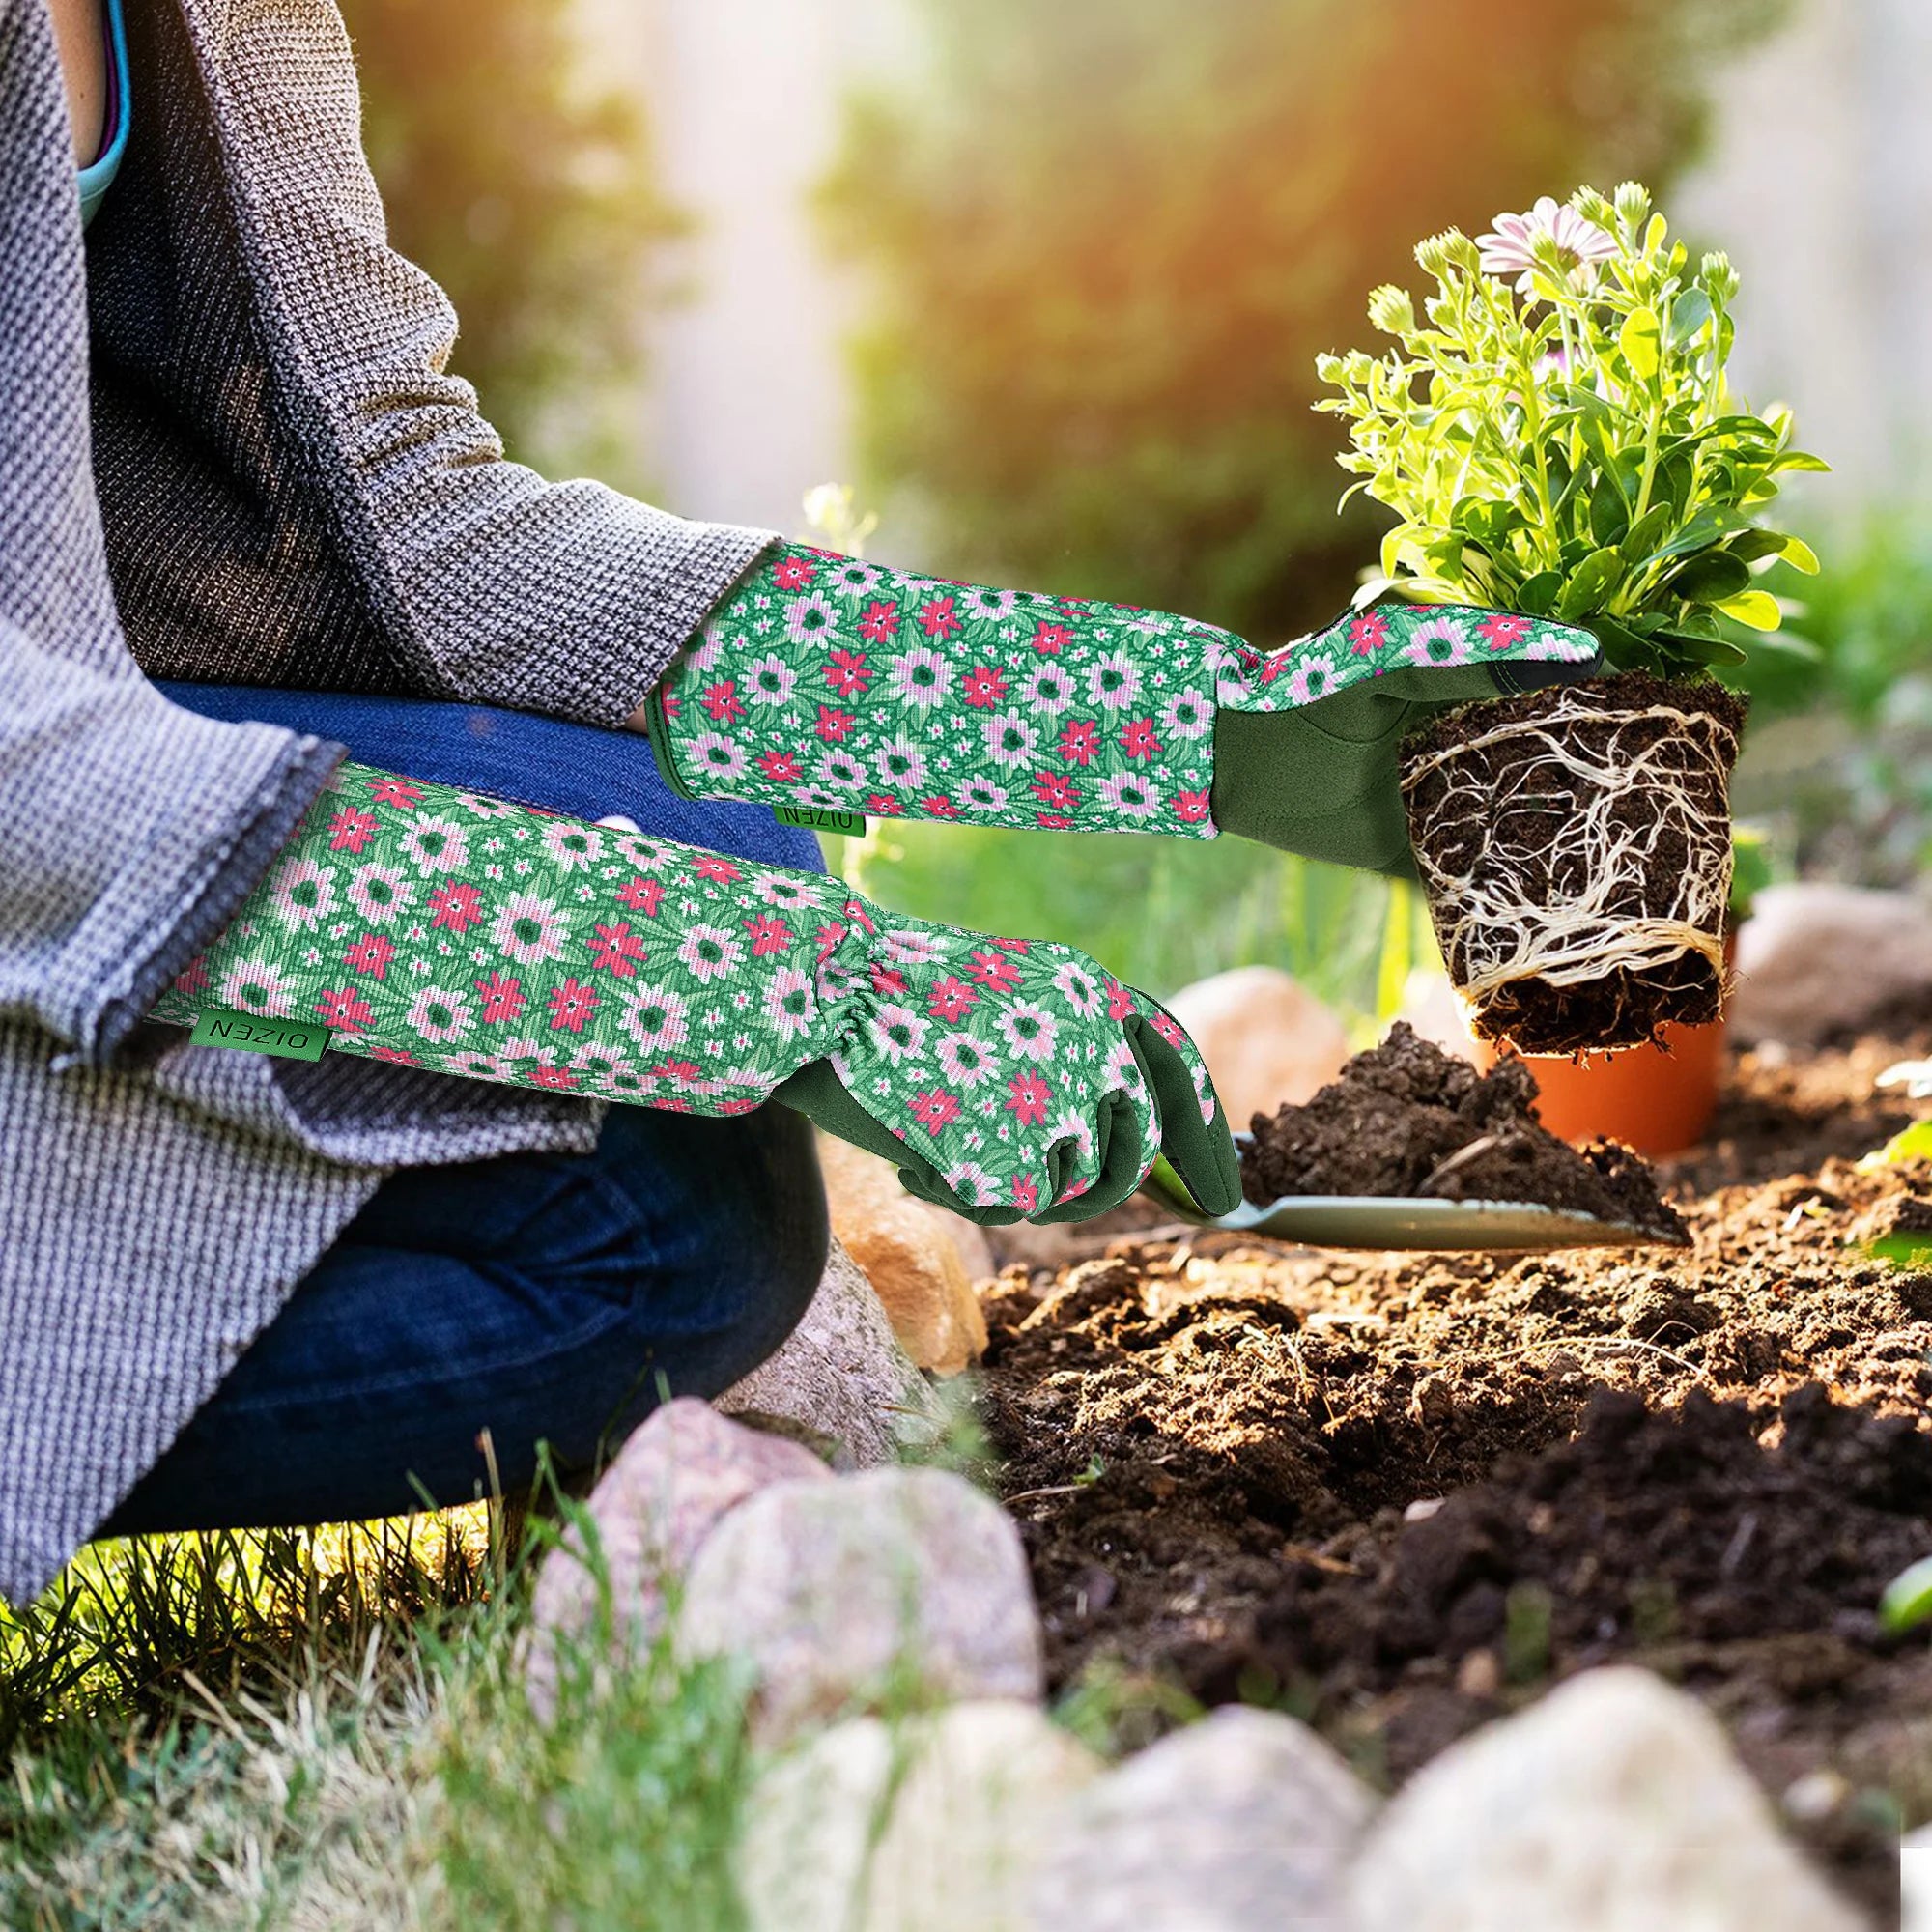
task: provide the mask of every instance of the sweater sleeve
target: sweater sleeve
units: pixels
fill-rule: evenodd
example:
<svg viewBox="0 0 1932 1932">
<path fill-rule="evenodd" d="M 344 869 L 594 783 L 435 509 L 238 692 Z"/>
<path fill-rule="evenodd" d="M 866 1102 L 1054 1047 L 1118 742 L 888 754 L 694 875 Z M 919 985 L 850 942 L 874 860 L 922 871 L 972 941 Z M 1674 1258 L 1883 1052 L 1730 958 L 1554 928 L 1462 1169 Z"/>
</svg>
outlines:
<svg viewBox="0 0 1932 1932">
<path fill-rule="evenodd" d="M 717 600 L 773 539 L 768 531 L 680 520 L 587 480 L 553 483 L 507 460 L 469 385 L 447 372 L 457 319 L 440 288 L 388 246 L 382 202 L 360 147 L 358 92 L 347 36 L 331 0 L 232 0 L 187 10 L 283 407 L 323 469 L 340 526 L 398 645 L 460 696 L 615 727 L 631 715 Z"/>
</svg>

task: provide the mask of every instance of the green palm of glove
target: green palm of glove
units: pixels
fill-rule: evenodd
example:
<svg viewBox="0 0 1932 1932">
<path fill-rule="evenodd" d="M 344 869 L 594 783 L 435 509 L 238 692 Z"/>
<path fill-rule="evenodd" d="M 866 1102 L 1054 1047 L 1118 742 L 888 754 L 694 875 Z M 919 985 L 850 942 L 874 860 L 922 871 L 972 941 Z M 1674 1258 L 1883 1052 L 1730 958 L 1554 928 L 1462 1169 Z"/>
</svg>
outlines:
<svg viewBox="0 0 1932 1932">
<path fill-rule="evenodd" d="M 785 808 L 1051 829 L 1139 831 L 1210 838 L 1224 828 L 1292 851 L 1387 870 L 1410 864 L 1396 781 L 1397 744 L 1422 712 L 1593 673 L 1602 664 L 1597 639 L 1574 627 L 1477 609 L 1383 603 L 1267 654 L 1214 627 L 1161 612 L 953 583 L 811 549 L 790 548 L 766 554 L 712 614 L 699 640 L 657 688 L 643 717 L 667 781 L 690 797 L 731 797 Z"/>
<path fill-rule="evenodd" d="M 346 763 L 231 926 L 179 977 L 150 1016 L 188 1025 L 208 1007 L 327 1023 L 332 1049 L 472 1078 L 711 1115 L 740 1113 L 775 1097 L 896 1162 L 913 1191 L 983 1221 L 1085 1218 L 1125 1198 L 1162 1150 L 1205 1205 L 1239 1198 L 1233 1145 L 1200 1056 L 1175 1021 L 1073 949 L 891 919 L 831 879 L 711 854 Z"/>
</svg>

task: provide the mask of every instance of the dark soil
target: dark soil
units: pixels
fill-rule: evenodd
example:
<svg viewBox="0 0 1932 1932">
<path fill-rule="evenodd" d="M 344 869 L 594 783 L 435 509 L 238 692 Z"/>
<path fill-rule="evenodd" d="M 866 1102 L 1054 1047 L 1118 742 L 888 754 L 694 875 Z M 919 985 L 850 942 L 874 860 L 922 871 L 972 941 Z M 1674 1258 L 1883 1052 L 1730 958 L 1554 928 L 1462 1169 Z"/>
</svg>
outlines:
<svg viewBox="0 0 1932 1932">
<path fill-rule="evenodd" d="M 1486 1074 L 1396 1023 L 1383 1044 L 1356 1056 L 1305 1104 L 1282 1106 L 1272 1118 L 1256 1114 L 1241 1157 L 1243 1191 L 1258 1206 L 1293 1195 L 1380 1195 L 1540 1204 L 1656 1231 L 1667 1242 L 1685 1241 L 1684 1223 L 1662 1198 L 1650 1170 L 1626 1149 L 1604 1143 L 1579 1152 L 1543 1128 L 1533 1113 L 1538 1088 L 1532 1072 L 1520 1060 L 1506 1057 Z"/>
<path fill-rule="evenodd" d="M 988 1416 L 1047 1622 L 1051 1674 L 1062 1687 L 1102 1670 L 1171 1680 L 1205 1700 L 1271 1698 L 1306 1716 L 1379 1782 L 1396 1784 L 1447 1744 L 1577 1669 L 1612 1659 L 1645 1663 L 1702 1697 L 1827 1872 L 1883 1926 L 1896 1925 L 1895 1825 L 1932 1819 L 1932 1640 L 1882 1636 L 1873 1610 L 1886 1581 L 1932 1546 L 1932 1272 L 1876 1262 L 1848 1241 L 1911 1228 L 1932 1210 L 1932 1163 L 1861 1173 L 1854 1161 L 1908 1122 L 1908 1104 L 1870 1086 L 1888 1061 L 1932 1047 L 1922 1032 L 1798 1059 L 1742 1058 L 1709 1147 L 1662 1170 L 1696 1245 L 1690 1253 L 1581 1251 L 1525 1259 L 1321 1253 L 1152 1224 L 1090 1235 L 1064 1266 L 1006 1269 L 989 1299 Z"/>
<path fill-rule="evenodd" d="M 1674 684 L 1638 671 L 1458 708 L 1430 721 L 1404 746 L 1405 771 L 1433 753 L 1463 745 L 1461 756 L 1405 781 L 1411 841 L 1435 872 L 1481 892 L 1551 907 L 1580 900 L 1606 869 L 1606 855 L 1577 840 L 1574 831 L 1592 788 L 1587 771 L 1525 738 L 1489 747 L 1469 742 L 1502 721 L 1536 721 L 1562 706 L 1597 714 L 1565 722 L 1565 739 L 1582 764 L 1625 768 L 1650 757 L 1657 782 L 1630 788 L 1611 808 L 1608 824 L 1625 836 L 1613 871 L 1627 883 L 1605 910 L 1611 920 L 1640 921 L 1672 915 L 1692 855 L 1692 838 L 1728 838 L 1728 775 L 1743 730 L 1747 700 L 1713 681 Z M 1575 1053 L 1645 1043 L 1666 1023 L 1699 1024 L 1718 1017 L 1722 977 L 1711 960 L 1688 951 L 1655 967 L 1611 966 L 1599 980 L 1560 986 L 1536 976 L 1514 981 L 1483 999 L 1471 1018 L 1478 1036 L 1534 1054 Z M 1720 765 L 1714 769 L 1707 747 L 1661 719 L 1634 715 L 1638 707 L 1665 703 L 1708 716 Z M 1448 970 L 1459 987 L 1469 983 L 1471 941 L 1437 923 Z"/>
</svg>

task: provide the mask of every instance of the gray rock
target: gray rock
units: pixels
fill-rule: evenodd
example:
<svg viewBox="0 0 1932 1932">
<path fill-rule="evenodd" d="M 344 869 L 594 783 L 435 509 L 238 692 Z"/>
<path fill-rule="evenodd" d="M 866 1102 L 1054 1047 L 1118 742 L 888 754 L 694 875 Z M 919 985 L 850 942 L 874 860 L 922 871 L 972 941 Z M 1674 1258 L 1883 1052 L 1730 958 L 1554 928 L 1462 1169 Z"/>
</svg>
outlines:
<svg viewBox="0 0 1932 1932">
<path fill-rule="evenodd" d="M 1029 1704 L 969 1701 L 897 1723 L 864 1717 L 839 1724 L 766 1770 L 750 1798 L 738 1877 L 752 1932 L 1024 1932 L 1024 1893 L 1042 1856 L 1062 1831 L 1069 1800 L 1101 1770 L 1098 1759 Z"/>
<path fill-rule="evenodd" d="M 1803 882 L 1767 888 L 1756 895 L 1752 917 L 1739 929 L 1736 959 L 1737 980 L 1727 1008 L 1733 1032 L 1746 1044 L 1776 1040 L 1802 1047 L 1813 1045 L 1833 1029 L 1858 1027 L 1892 1000 L 1932 989 L 1932 913 L 1910 895 L 1821 882 Z"/>
<path fill-rule="evenodd" d="M 865 1274 L 835 1240 L 820 1287 L 798 1327 L 771 1359 L 716 1399 L 715 1407 L 770 1433 L 789 1435 L 819 1452 L 838 1469 L 867 1468 L 894 1462 L 904 1450 L 931 1444 L 944 1428 L 943 1411 L 930 1386 L 899 1346 L 882 1305 Z"/>
<path fill-rule="evenodd" d="M 1733 1756 L 1719 1725 L 1694 1700 L 1639 1668 L 1615 1667 L 1582 1673 L 1519 1715 L 1494 1723 L 1432 1760 L 1385 1807 L 1361 1845 L 1348 1880 L 1354 1932 L 1492 1932 L 1520 1926 L 1577 1932 L 1855 1932 L 1863 1924 L 1780 1834 L 1768 1803 Z"/>
<path fill-rule="evenodd" d="M 763 1742 L 782 1741 L 806 1725 L 867 1709 L 892 1709 L 910 1697 L 1038 1699 L 1043 1690 L 1041 1636 L 1018 1532 L 999 1506 L 959 1477 L 928 1467 L 870 1471 L 833 1483 L 782 1483 L 763 1491 L 732 1511 L 706 1541 L 689 1572 L 678 1627 L 680 1644 L 690 1656 L 738 1654 L 754 1667 L 754 1731 Z"/>
<path fill-rule="evenodd" d="M 806 1447 L 731 1422 L 698 1401 L 682 1397 L 661 1406 L 630 1436 L 590 1495 L 587 1503 L 611 1601 L 611 1638 L 621 1656 L 648 1643 L 663 1625 L 667 1589 L 679 1581 L 705 1538 L 727 1512 L 760 1489 L 779 1481 L 832 1481 L 831 1472 Z M 537 1577 L 524 1664 L 532 1705 L 546 1719 L 554 1710 L 559 1642 L 581 1641 L 596 1628 L 599 1603 L 598 1577 L 573 1528 L 562 1545 L 547 1553 Z"/>
<path fill-rule="evenodd" d="M 1082 1792 L 1068 1812 L 1065 1830 L 1042 1863 L 1030 1896 L 1036 1932 L 1078 1925 L 1082 1932 L 1140 1932 L 1151 1927 L 1204 1932 L 1323 1932 L 1343 1925 L 1342 1886 L 1350 1854 L 1373 1810 L 1374 1797 L 1336 1753 L 1305 1726 L 1285 1715 L 1229 1706 L 1160 1741 Z"/>
</svg>

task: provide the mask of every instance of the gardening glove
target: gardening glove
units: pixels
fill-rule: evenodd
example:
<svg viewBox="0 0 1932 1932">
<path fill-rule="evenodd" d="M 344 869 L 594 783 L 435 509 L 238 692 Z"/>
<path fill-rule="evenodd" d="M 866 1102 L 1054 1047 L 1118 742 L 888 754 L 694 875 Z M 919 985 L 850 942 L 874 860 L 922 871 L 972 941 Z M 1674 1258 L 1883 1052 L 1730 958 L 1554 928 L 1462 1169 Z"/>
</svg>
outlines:
<svg viewBox="0 0 1932 1932">
<path fill-rule="evenodd" d="M 1588 676 L 1602 667 L 1598 639 L 1579 628 L 1466 607 L 1381 603 L 1269 653 L 1215 627 L 1149 610 L 981 588 L 903 573 L 820 550 L 792 547 L 768 553 L 716 611 L 692 648 L 653 692 L 642 717 L 667 781 L 683 795 L 760 801 L 792 821 L 860 831 L 865 814 L 1011 826 L 1211 836 L 1223 829 L 1316 859 L 1405 874 L 1413 870 L 1397 776 L 1399 742 L 1431 710 Z"/>
<path fill-rule="evenodd" d="M 1080 1220 L 1123 1201 L 1162 1151 L 1208 1212 L 1231 1209 L 1240 1195 L 1233 1140 L 1198 1051 L 1172 1016 L 1066 945 L 993 938 L 883 913 L 831 878 L 711 854 L 345 762 L 275 865 L 221 936 L 184 971 L 149 1016 L 196 1028 L 197 1041 L 286 1051 L 305 1032 L 335 1050 L 475 1078 L 709 1115 L 739 1114 L 773 1098 L 897 1164 L 908 1191 L 982 1222 Z"/>
</svg>

